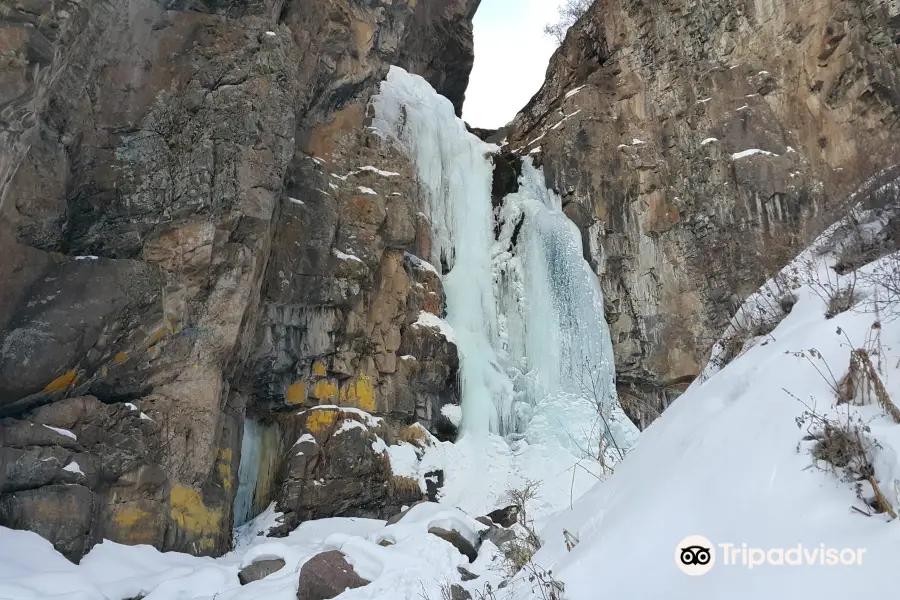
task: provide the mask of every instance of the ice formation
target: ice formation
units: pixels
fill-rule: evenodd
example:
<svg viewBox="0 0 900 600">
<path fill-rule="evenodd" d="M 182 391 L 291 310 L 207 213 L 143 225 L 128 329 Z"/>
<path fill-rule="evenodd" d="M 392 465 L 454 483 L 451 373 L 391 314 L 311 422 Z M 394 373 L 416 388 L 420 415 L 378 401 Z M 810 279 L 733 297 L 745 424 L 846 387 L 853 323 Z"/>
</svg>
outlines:
<svg viewBox="0 0 900 600">
<path fill-rule="evenodd" d="M 624 451 L 634 442 L 637 431 L 621 411 L 616 398 L 611 344 L 603 313 L 603 299 L 596 278 L 582 257 L 580 233 L 562 212 L 559 198 L 546 188 L 542 173 L 526 158 L 519 192 L 506 198 L 499 218 L 504 226 L 496 242 L 493 233 L 495 218 L 491 203 L 492 165 L 490 154 L 499 150 L 469 133 L 448 100 L 438 95 L 424 79 L 393 67 L 373 102 L 375 112 L 374 127 L 382 136 L 399 144 L 415 164 L 417 178 L 426 200 L 426 212 L 432 226 L 432 265 L 442 265 L 447 303 L 446 320 L 453 329 L 461 356 L 462 435 L 490 432 L 539 443 L 555 442 L 571 450 L 594 453 L 598 438 Z"/>
<path fill-rule="evenodd" d="M 382 135 L 397 142 L 414 161 L 418 181 L 425 197 L 425 209 L 432 228 L 432 256 L 426 257 L 433 265 L 443 265 L 447 310 L 447 321 L 454 331 L 461 358 L 461 373 L 463 416 L 462 433 L 508 432 L 513 424 L 512 400 L 513 386 L 495 349 L 499 345 L 497 308 L 492 289 L 491 245 L 493 241 L 491 200 L 492 162 L 485 156 L 495 150 L 496 146 L 485 144 L 467 131 L 463 122 L 457 118 L 449 100 L 437 94 L 423 78 L 409 74 L 397 67 L 392 67 L 378 95 L 373 100 L 376 115 L 373 125 Z"/>
</svg>

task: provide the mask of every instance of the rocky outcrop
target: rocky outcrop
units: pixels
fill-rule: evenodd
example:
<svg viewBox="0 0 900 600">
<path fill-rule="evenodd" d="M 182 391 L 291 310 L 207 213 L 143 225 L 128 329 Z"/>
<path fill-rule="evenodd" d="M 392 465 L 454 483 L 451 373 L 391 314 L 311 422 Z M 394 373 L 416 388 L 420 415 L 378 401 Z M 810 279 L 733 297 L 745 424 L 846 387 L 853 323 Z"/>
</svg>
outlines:
<svg viewBox="0 0 900 600">
<path fill-rule="evenodd" d="M 161 549 L 217 554 L 229 548 L 244 415 L 273 419 L 320 403 L 356 406 L 406 425 L 417 420 L 438 432 L 442 404 L 458 401 L 456 348 L 434 332 L 413 327 L 421 310 L 440 315 L 444 304 L 438 276 L 416 257 L 428 245 L 429 225 L 421 217 L 408 163 L 365 130 L 366 104 L 391 63 L 411 67 L 460 104 L 471 59 L 471 16 L 477 0 L 353 1 L 130 2 L 126 7 L 99 0 L 27 0 L 0 12 L 0 254 L 0 416 L 4 416 L 3 435 L 66 422 L 79 444 L 16 433 L 18 446 L 3 446 L 0 524 L 38 530 L 76 561 L 98 539 L 152 544 Z M 104 466 L 108 447 L 117 447 L 118 463 Z M 65 471 L 65 461 L 77 462 L 84 476 Z M 69 419 L 72 401 L 86 407 Z M 444 46 L 451 50 L 437 59 L 431 54 Z"/>
<path fill-rule="evenodd" d="M 900 6 L 896 1 L 810 0 L 699 3 L 691 1 L 604 0 L 596 2 L 571 30 L 550 63 L 545 84 L 509 127 L 509 147 L 521 156 L 530 155 L 542 163 L 549 183 L 561 192 L 566 212 L 584 233 L 587 257 L 600 274 L 615 351 L 620 397 L 636 422 L 646 425 L 701 370 L 711 346 L 740 301 L 842 211 L 841 200 L 870 176 L 897 163 L 900 104 Z"/>
</svg>

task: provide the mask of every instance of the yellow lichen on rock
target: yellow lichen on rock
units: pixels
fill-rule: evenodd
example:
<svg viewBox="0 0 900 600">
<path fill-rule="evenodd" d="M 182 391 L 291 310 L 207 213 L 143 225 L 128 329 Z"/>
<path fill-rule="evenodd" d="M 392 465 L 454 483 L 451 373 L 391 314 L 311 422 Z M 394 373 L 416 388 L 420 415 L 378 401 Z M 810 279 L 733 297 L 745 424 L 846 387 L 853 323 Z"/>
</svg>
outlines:
<svg viewBox="0 0 900 600">
<path fill-rule="evenodd" d="M 306 399 L 306 385 L 303 381 L 298 381 L 289 386 L 286 393 L 286 401 L 288 404 L 295 405 L 302 404 Z"/>
<path fill-rule="evenodd" d="M 326 366 L 320 361 L 315 361 L 312 366 L 312 371 L 315 376 L 320 377 L 325 377 L 327 373 Z"/>
<path fill-rule="evenodd" d="M 125 361 L 129 358 L 129 356 L 127 352 L 118 352 L 113 359 L 113 364 L 117 364 L 121 363 Z"/>
<path fill-rule="evenodd" d="M 175 484 L 170 493 L 170 517 L 186 532 L 199 535 L 218 533 L 221 527 L 222 514 L 220 510 L 210 509 L 205 506 L 199 492 L 193 489 L 185 487 L 179 484 Z"/>
<path fill-rule="evenodd" d="M 323 379 L 316 382 L 313 391 L 313 396 L 319 400 L 326 401 L 336 401 L 339 396 L 339 388 L 337 383 L 331 380 Z"/>
<path fill-rule="evenodd" d="M 78 380 L 78 373 L 74 370 L 70 370 L 56 378 L 43 389 L 43 392 L 50 392 L 63 391 L 77 384 Z"/>
<path fill-rule="evenodd" d="M 370 378 L 361 372 L 356 379 L 348 381 L 340 390 L 340 404 L 343 406 L 349 406 L 361 409 L 371 413 L 375 412 L 376 406 L 374 387 Z"/>
<path fill-rule="evenodd" d="M 116 511 L 114 518 L 116 524 L 120 527 L 129 529 L 143 523 L 152 517 L 151 513 L 148 512 L 139 508 L 131 507 L 127 507 Z"/>
<path fill-rule="evenodd" d="M 233 455 L 233 451 L 229 448 L 228 448 L 218 450 L 218 460 L 217 469 L 223 486 L 225 490 L 231 490 L 233 483 L 233 476 L 231 462 Z"/>
<path fill-rule="evenodd" d="M 307 418 L 306 423 L 306 429 L 313 434 L 322 434 L 333 426 L 338 416 L 338 411 L 334 409 L 319 409 L 311 411 Z"/>
</svg>

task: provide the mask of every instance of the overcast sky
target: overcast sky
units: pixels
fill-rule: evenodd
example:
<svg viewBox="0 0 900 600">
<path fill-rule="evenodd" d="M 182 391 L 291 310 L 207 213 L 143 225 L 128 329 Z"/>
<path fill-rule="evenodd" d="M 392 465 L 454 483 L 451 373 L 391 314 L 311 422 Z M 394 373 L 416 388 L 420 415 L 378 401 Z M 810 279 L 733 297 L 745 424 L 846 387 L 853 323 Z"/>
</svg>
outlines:
<svg viewBox="0 0 900 600">
<path fill-rule="evenodd" d="M 562 0 L 482 0 L 474 20 L 475 61 L 463 109 L 463 117 L 472 127 L 497 128 L 509 122 L 541 86 L 549 59 L 555 48 L 555 42 L 541 31 L 545 24 L 555 20 L 558 6 Z"/>
</svg>

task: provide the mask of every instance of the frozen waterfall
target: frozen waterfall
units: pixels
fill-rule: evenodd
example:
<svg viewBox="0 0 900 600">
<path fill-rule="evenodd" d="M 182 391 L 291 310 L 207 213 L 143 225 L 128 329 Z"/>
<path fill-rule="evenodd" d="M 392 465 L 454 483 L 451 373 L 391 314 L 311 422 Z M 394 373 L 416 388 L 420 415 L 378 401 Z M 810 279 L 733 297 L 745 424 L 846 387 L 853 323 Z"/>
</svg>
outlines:
<svg viewBox="0 0 900 600">
<path fill-rule="evenodd" d="M 499 149 L 470 134 L 448 100 L 438 95 L 424 79 L 393 66 L 374 101 L 374 127 L 382 136 L 399 144 L 414 163 L 432 230 L 432 264 L 443 266 L 448 323 L 453 327 L 461 357 L 463 435 L 490 432 L 565 446 L 568 450 L 595 453 L 601 439 L 610 447 L 629 448 L 634 442 L 638 431 L 620 410 L 615 392 L 612 349 L 603 313 L 603 299 L 597 280 L 582 256 L 580 233 L 561 210 L 559 198 L 545 187 L 542 172 L 525 160 L 519 193 L 508 195 L 499 216 L 503 224 L 499 240 L 494 241 L 494 216 L 491 204 L 492 164 L 489 155 Z"/>
<path fill-rule="evenodd" d="M 439 96 L 423 78 L 409 74 L 397 67 L 392 67 L 378 95 L 373 100 L 376 115 L 374 126 L 379 132 L 399 143 L 415 164 L 419 184 L 425 199 L 425 208 L 432 227 L 432 264 L 450 271 L 443 277 L 447 304 L 447 320 L 454 330 L 461 359 L 461 377 L 463 418 L 462 433 L 508 432 L 513 425 L 513 387 L 504 365 L 494 350 L 499 346 L 497 306 L 492 289 L 492 265 L 490 249 L 493 241 L 491 196 L 492 164 L 485 155 L 497 149 L 470 134 L 462 121 L 456 118 L 452 104 L 446 98 Z"/>
</svg>

